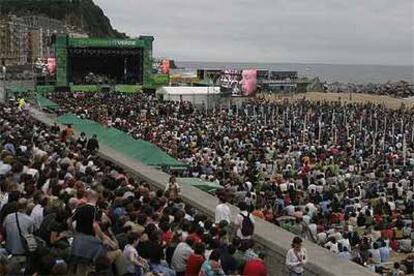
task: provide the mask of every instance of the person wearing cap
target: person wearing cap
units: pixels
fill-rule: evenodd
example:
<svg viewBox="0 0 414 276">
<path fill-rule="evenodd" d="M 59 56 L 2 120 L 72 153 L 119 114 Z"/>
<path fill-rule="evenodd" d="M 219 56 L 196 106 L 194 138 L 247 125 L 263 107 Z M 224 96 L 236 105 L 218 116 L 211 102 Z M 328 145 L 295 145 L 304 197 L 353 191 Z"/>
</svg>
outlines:
<svg viewBox="0 0 414 276">
<path fill-rule="evenodd" d="M 292 242 L 292 248 L 288 250 L 286 257 L 286 265 L 288 269 L 289 273 L 289 276 L 302 276 L 304 272 L 304 266 L 307 262 L 307 254 L 306 249 L 302 247 L 302 239 L 299 237 L 295 237 Z"/>
</svg>

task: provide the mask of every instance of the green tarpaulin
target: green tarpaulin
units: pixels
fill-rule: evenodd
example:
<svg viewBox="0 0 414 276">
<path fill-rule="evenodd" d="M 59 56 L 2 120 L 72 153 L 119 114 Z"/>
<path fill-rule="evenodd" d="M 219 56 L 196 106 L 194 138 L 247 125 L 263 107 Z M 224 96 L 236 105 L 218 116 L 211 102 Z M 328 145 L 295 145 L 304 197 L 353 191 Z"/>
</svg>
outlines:
<svg viewBox="0 0 414 276">
<path fill-rule="evenodd" d="M 95 93 L 100 91 L 100 87 L 97 85 L 70 85 L 70 91 L 73 92 L 95 92 Z"/>
<path fill-rule="evenodd" d="M 107 145 L 117 151 L 122 153 L 147 165 L 159 167 L 182 168 L 188 166 L 183 163 L 178 161 L 164 152 L 154 145 L 146 141 L 140 139 L 138 140 L 131 137 L 126 133 L 120 130 L 113 128 L 107 128 L 94 121 L 79 119 L 76 115 L 68 113 L 57 118 L 57 122 L 61 124 L 71 124 L 77 132 L 85 132 L 89 136 L 96 134 L 100 143 Z"/>
<path fill-rule="evenodd" d="M 30 91 L 30 89 L 25 87 L 15 86 L 9 86 L 11 87 L 7 87 L 6 90 L 10 93 L 11 93 L 15 95 L 25 93 Z"/>
<path fill-rule="evenodd" d="M 115 85 L 114 90 L 115 92 L 122 93 L 133 93 L 142 92 L 142 86 L 136 85 Z"/>
<path fill-rule="evenodd" d="M 55 88 L 53 85 L 43 85 L 41 86 L 36 86 L 36 91 L 38 94 L 42 94 L 42 95 L 46 93 L 53 92 L 54 92 Z"/>
<path fill-rule="evenodd" d="M 198 178 L 178 178 L 181 184 L 182 183 L 196 187 L 206 192 L 213 194 L 220 188 L 222 188 L 220 185 L 212 182 L 204 181 Z"/>
<path fill-rule="evenodd" d="M 43 96 L 39 95 L 37 95 L 37 101 L 39 105 L 41 108 L 54 110 L 60 107 L 59 106 L 57 103 L 56 103 Z"/>
</svg>

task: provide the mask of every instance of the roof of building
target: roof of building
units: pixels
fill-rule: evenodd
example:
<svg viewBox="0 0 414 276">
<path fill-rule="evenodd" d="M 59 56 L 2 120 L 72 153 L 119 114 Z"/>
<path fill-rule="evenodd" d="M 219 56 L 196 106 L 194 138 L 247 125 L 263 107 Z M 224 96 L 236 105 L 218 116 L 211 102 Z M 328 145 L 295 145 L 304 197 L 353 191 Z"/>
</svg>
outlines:
<svg viewBox="0 0 414 276">
<path fill-rule="evenodd" d="M 220 92 L 220 87 L 204 87 L 184 86 L 179 86 L 175 87 L 169 86 L 165 86 L 160 88 L 156 91 L 156 94 L 173 95 L 200 95 L 219 94 Z"/>
</svg>

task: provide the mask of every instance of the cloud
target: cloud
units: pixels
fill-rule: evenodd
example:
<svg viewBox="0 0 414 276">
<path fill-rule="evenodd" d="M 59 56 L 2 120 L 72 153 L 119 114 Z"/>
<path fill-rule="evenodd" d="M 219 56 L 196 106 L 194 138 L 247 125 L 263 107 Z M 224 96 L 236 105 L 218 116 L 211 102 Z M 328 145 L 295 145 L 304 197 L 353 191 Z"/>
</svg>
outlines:
<svg viewBox="0 0 414 276">
<path fill-rule="evenodd" d="M 95 0 L 109 17 L 114 27 L 133 36 L 148 34 L 155 36 L 154 51 L 156 55 L 166 56 L 180 60 L 217 61 L 331 63 L 374 64 L 414 64 L 414 1 L 410 0 L 346 0 L 320 0 L 316 1 L 298 0 L 186 0 Z"/>
</svg>

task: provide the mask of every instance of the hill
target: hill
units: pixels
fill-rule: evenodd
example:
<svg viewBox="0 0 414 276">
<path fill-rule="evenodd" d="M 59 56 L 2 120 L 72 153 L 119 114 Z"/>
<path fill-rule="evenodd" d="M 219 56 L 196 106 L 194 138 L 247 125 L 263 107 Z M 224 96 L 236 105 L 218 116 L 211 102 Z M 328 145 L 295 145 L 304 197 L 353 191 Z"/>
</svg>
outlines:
<svg viewBox="0 0 414 276">
<path fill-rule="evenodd" d="M 127 37 L 126 34 L 118 32 L 118 31 L 112 28 L 109 18 L 104 13 L 101 8 L 94 3 L 93 0 L 0 0 L 0 15 L 11 13 L 19 16 L 30 15 L 44 15 L 56 19 L 61 20 L 66 24 L 75 26 L 87 33 L 91 37 L 104 37 L 123 38 Z"/>
</svg>

